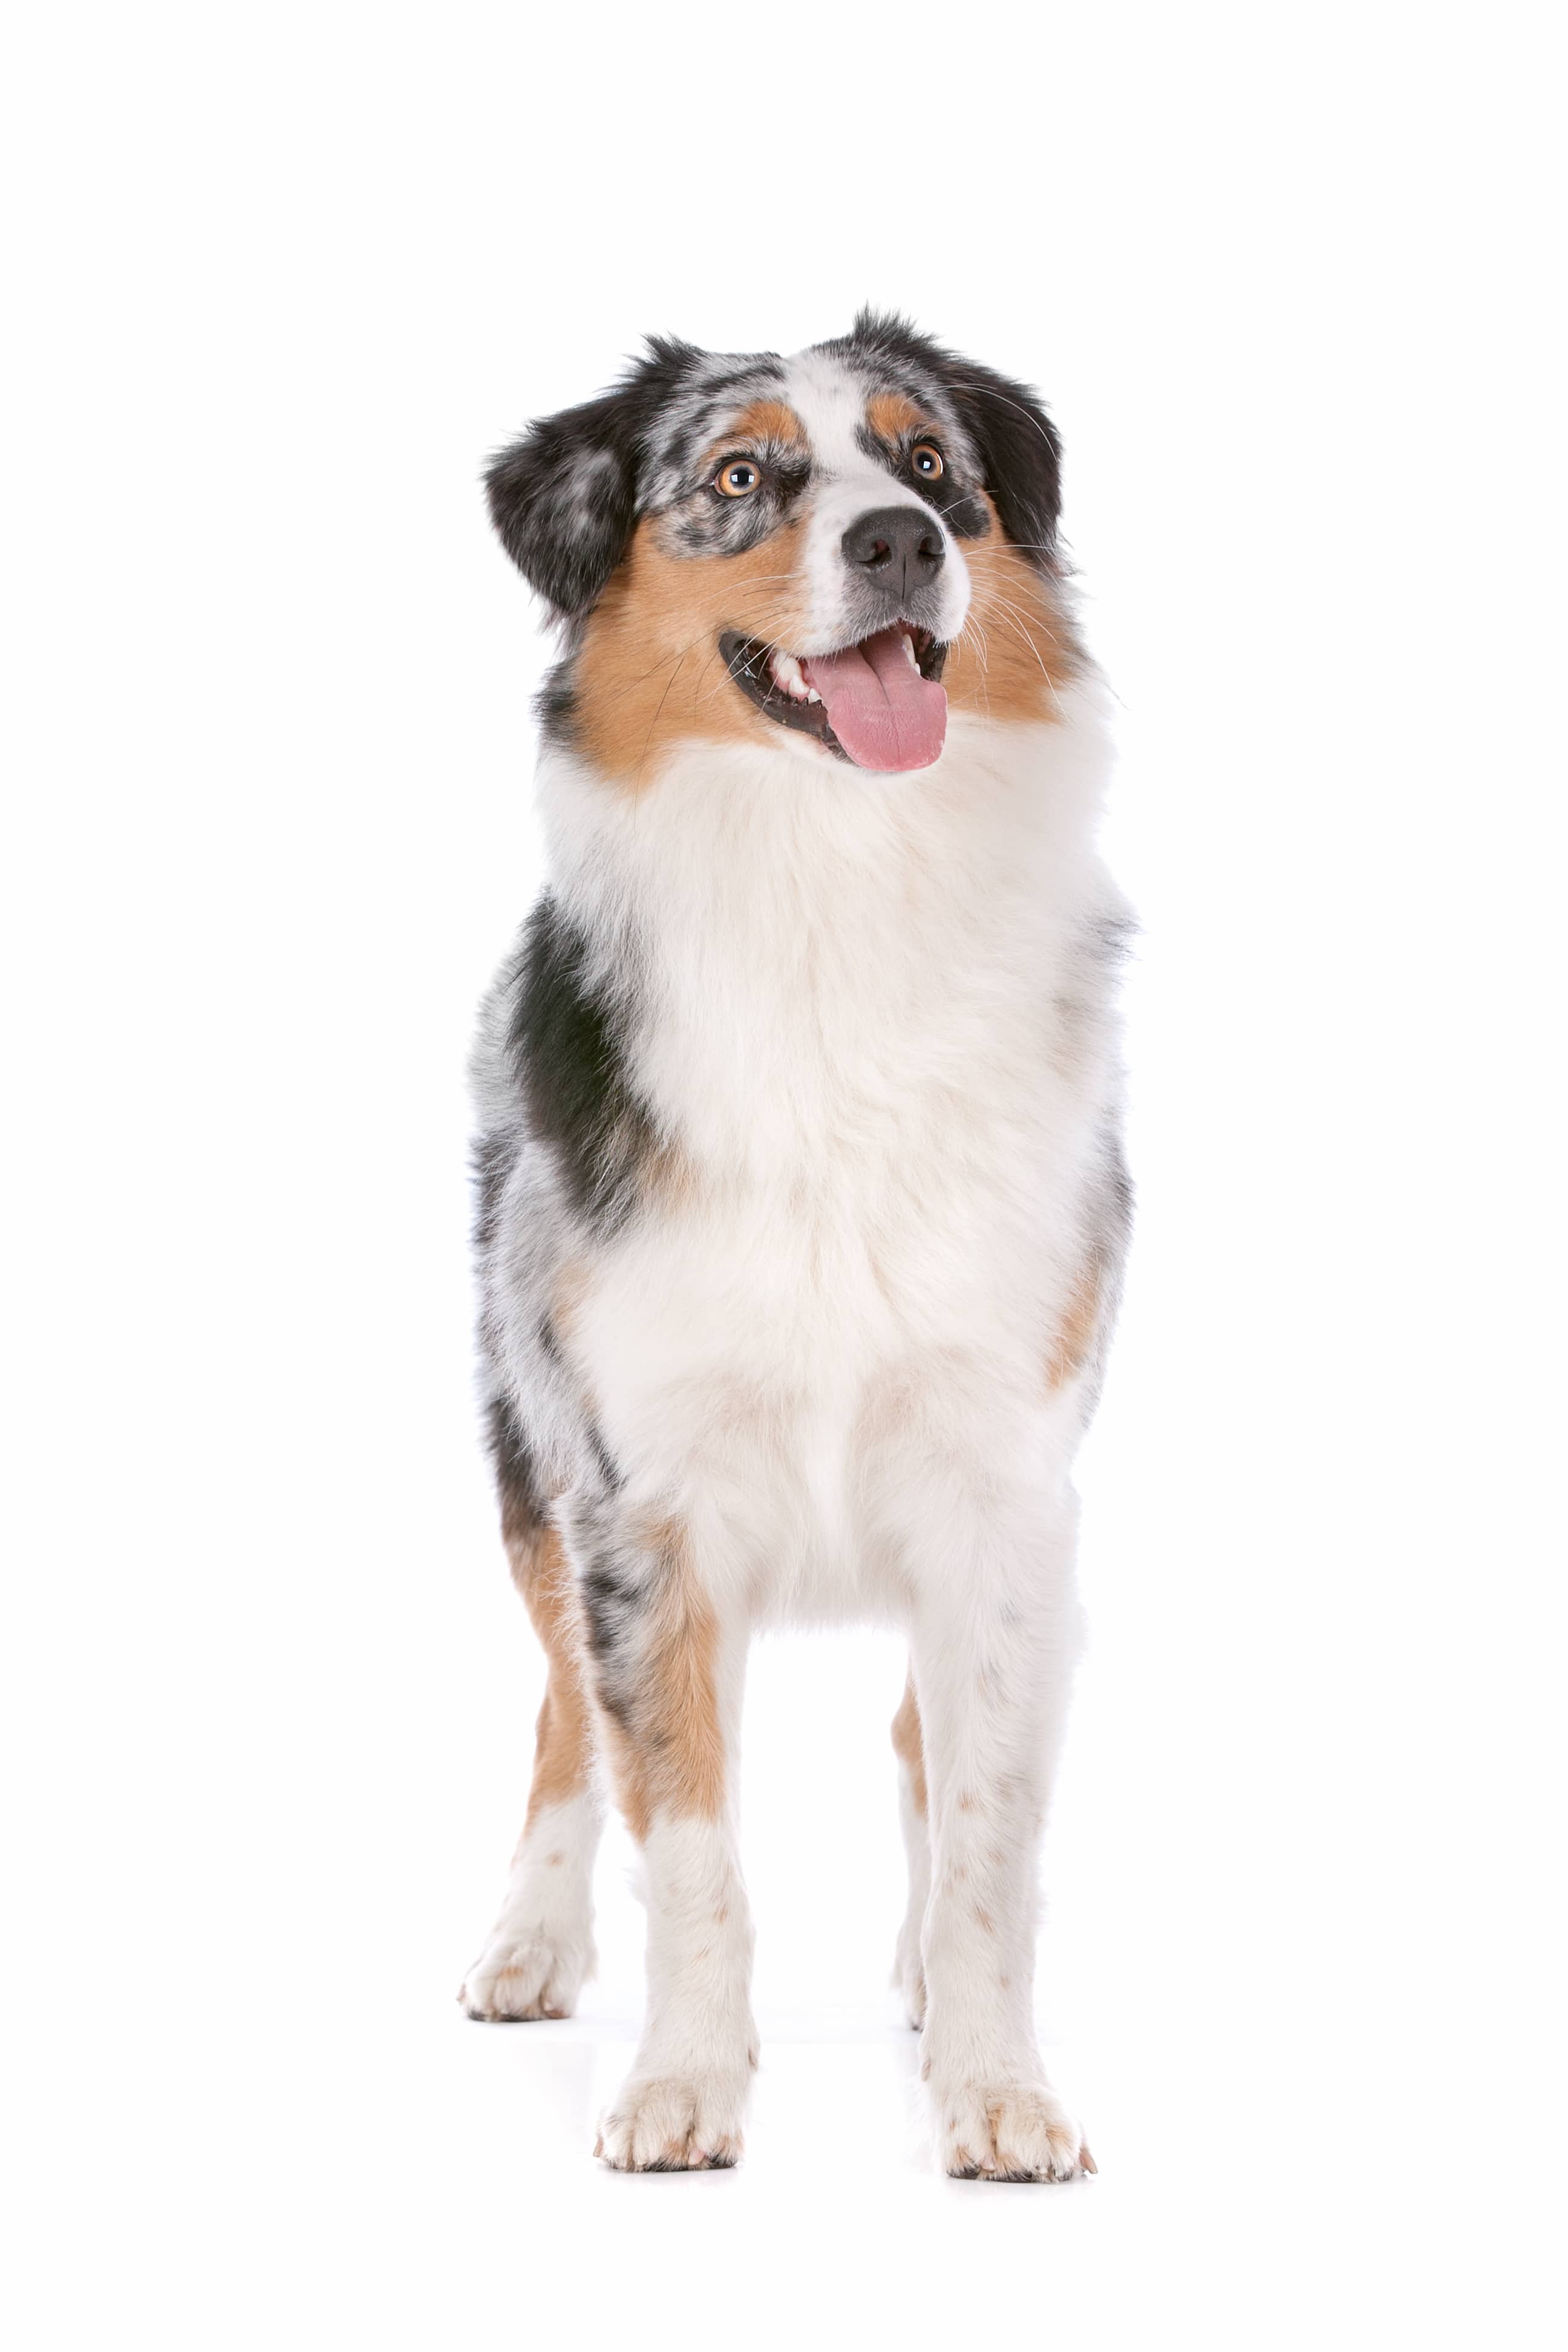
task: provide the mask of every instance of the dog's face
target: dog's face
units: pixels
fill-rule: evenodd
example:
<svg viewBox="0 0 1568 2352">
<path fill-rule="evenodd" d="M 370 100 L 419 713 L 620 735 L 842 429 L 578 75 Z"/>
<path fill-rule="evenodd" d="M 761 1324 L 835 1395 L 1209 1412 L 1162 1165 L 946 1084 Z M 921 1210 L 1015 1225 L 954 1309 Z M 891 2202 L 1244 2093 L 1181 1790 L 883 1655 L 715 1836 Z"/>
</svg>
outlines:
<svg viewBox="0 0 1568 2352">
<path fill-rule="evenodd" d="M 950 703 L 999 724 L 1047 718 L 1076 655 L 1058 591 L 1058 440 L 1027 389 L 956 358 L 898 320 L 863 314 L 850 335 L 791 357 L 716 355 L 658 341 L 616 391 L 538 425 L 493 463 L 488 477 L 492 514 L 503 542 L 536 590 L 571 626 L 571 651 L 547 702 L 548 720 L 610 775 L 639 782 L 677 740 L 769 740 L 886 773 L 928 767 L 942 751 Z"/>
</svg>

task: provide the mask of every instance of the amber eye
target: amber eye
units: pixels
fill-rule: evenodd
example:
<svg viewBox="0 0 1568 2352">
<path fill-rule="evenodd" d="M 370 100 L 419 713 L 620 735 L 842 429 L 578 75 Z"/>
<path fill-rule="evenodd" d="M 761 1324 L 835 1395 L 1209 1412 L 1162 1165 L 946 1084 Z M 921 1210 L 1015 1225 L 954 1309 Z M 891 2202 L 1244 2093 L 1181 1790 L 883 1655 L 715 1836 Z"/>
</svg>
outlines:
<svg viewBox="0 0 1568 2352">
<path fill-rule="evenodd" d="M 733 499 L 748 496 L 760 486 L 761 478 L 760 469 L 752 460 L 733 457 L 723 464 L 715 479 L 715 486 L 723 496 Z"/>
<path fill-rule="evenodd" d="M 910 461 L 913 469 L 924 478 L 934 480 L 943 474 L 944 469 L 942 457 L 935 446 L 928 443 L 921 443 L 912 450 Z"/>
</svg>

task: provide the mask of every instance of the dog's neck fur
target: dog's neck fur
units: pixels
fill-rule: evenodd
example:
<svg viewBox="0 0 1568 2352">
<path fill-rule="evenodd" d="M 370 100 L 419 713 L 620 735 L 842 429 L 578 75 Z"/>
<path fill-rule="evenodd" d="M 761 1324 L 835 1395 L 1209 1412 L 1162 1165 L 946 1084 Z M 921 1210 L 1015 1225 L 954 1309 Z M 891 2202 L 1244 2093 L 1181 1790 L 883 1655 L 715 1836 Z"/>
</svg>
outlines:
<svg viewBox="0 0 1568 2352">
<path fill-rule="evenodd" d="M 570 753 L 547 752 L 539 775 L 554 885 L 601 971 L 637 971 L 642 1005 L 636 1055 L 650 1112 L 699 1163 L 758 1176 L 803 1173 L 845 1146 L 845 1122 L 905 1138 L 918 1101 L 972 1120 L 988 1098 L 1010 1118 L 1009 1086 L 1038 1087 L 1041 1069 L 1071 1062 L 1079 1087 L 1087 1006 L 1079 967 L 1086 935 L 1118 920 L 1121 908 L 1092 845 L 1108 756 L 1100 695 L 1091 683 L 1068 689 L 1059 719 L 1043 726 L 998 726 L 960 717 L 940 763 L 917 779 L 863 774 L 783 738 L 746 754 L 692 743 L 678 748 L 640 792 L 604 783 Z M 977 1101 L 976 1072 L 992 1074 Z"/>
</svg>

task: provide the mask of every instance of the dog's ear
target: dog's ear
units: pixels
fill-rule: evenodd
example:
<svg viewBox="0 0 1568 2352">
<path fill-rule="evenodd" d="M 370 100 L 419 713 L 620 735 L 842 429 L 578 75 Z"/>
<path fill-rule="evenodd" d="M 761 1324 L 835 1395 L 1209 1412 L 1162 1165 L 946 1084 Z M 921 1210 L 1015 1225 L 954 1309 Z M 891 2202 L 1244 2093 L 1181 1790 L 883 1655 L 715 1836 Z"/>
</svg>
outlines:
<svg viewBox="0 0 1568 2352">
<path fill-rule="evenodd" d="M 491 520 L 507 551 L 539 595 L 564 617 L 581 616 L 595 603 L 626 551 L 638 513 L 639 473 L 646 461 L 647 430 L 661 397 L 696 354 L 694 348 L 668 339 L 650 339 L 649 351 L 615 390 L 536 424 L 489 463 L 485 478 Z"/>
<path fill-rule="evenodd" d="M 491 520 L 507 551 L 542 598 L 567 616 L 582 614 L 595 603 L 624 552 L 635 521 L 637 456 L 621 400 L 611 394 L 540 422 L 492 460 L 485 476 Z"/>
<path fill-rule="evenodd" d="M 981 460 L 984 481 L 1007 538 L 1041 570 L 1054 569 L 1057 560 L 1060 501 L 1060 438 L 1039 400 L 1030 389 L 991 370 L 954 358 L 947 360 L 943 383 Z"/>
</svg>

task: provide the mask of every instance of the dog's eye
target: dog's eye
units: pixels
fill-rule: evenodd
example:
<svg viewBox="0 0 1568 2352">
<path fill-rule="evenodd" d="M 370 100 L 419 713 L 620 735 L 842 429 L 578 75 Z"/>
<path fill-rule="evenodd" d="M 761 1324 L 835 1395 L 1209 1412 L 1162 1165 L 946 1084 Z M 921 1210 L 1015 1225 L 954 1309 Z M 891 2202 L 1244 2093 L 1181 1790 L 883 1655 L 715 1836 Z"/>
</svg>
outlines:
<svg viewBox="0 0 1568 2352">
<path fill-rule="evenodd" d="M 925 478 L 933 480 L 943 475 L 944 467 L 941 452 L 930 443 L 922 443 L 915 447 L 911 454 L 910 463 L 916 473 Z"/>
<path fill-rule="evenodd" d="M 761 485 L 760 468 L 750 459 L 735 458 L 725 461 L 716 477 L 715 486 L 722 495 L 733 499 L 748 496 Z"/>
</svg>

